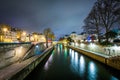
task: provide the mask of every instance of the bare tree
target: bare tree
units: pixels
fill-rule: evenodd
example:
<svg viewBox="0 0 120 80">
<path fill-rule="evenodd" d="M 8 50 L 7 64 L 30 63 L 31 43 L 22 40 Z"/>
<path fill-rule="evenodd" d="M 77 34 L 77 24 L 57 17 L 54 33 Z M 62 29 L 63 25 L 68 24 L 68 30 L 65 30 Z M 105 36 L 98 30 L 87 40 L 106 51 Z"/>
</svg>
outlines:
<svg viewBox="0 0 120 80">
<path fill-rule="evenodd" d="M 50 34 L 51 41 L 52 40 L 53 41 L 55 39 L 55 35 L 52 31 Z"/>
<path fill-rule="evenodd" d="M 120 1 L 118 0 L 97 0 L 97 1 L 94 5 L 91 11 L 84 21 L 85 23 L 84 29 L 88 32 L 94 32 L 90 30 L 95 30 L 97 35 L 98 35 L 98 39 L 100 43 L 100 35 L 99 37 L 102 28 L 103 29 L 104 29 L 106 34 L 107 33 L 114 27 L 114 24 L 119 22 L 120 23 L 119 21 L 120 17 Z M 106 38 L 107 43 L 109 38 L 107 34 L 106 35 L 105 34 Z"/>
<path fill-rule="evenodd" d="M 117 18 L 114 14 L 114 10 L 116 9 L 117 5 L 117 1 L 113 0 L 98 0 L 97 5 L 98 13 L 100 17 L 100 19 L 104 29 L 105 29 L 105 33 L 108 33 L 113 27 L 115 22 L 116 23 L 117 22 Z M 106 36 L 106 40 L 108 43 L 108 38 L 109 40 L 108 35 L 104 35 Z"/>
<path fill-rule="evenodd" d="M 45 30 L 44 28 L 44 33 L 46 40 L 46 46 L 48 49 L 48 38 L 50 37 L 51 33 L 52 32 L 50 28 L 46 28 Z"/>
<path fill-rule="evenodd" d="M 120 0 L 115 0 L 117 1 L 116 6 L 117 6 L 115 10 L 114 9 L 114 14 L 117 18 L 118 21 L 117 22 L 119 26 L 118 27 L 120 30 Z"/>
<path fill-rule="evenodd" d="M 87 23 L 89 26 L 88 27 L 93 30 L 94 30 L 94 34 L 95 32 L 98 36 L 98 42 L 100 42 L 100 38 L 101 24 L 100 15 L 99 15 L 97 7 L 97 3 L 96 2 L 92 9 L 87 18 L 86 17 Z M 92 30 L 92 32 L 93 32 L 93 31 Z"/>
</svg>

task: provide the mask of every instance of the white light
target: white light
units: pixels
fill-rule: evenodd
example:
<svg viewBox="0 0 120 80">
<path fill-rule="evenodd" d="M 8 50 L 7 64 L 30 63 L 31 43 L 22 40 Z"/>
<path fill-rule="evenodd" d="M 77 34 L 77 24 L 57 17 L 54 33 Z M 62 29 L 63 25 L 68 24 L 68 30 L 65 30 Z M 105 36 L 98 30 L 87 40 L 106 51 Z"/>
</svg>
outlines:
<svg viewBox="0 0 120 80">
<path fill-rule="evenodd" d="M 24 47 L 21 46 L 20 48 L 22 49 Z"/>
<path fill-rule="evenodd" d="M 90 43 L 90 48 L 95 48 L 96 46 L 94 43 Z"/>
<path fill-rule="evenodd" d="M 71 59 L 74 60 L 74 50 L 72 50 L 71 55 Z"/>
<path fill-rule="evenodd" d="M 86 43 L 88 40 L 85 40 Z"/>
<path fill-rule="evenodd" d="M 36 49 L 37 48 L 40 46 L 36 45 Z"/>
<path fill-rule="evenodd" d="M 93 62 L 90 62 L 90 65 L 89 65 L 91 72 L 94 72 L 95 67 Z"/>
<path fill-rule="evenodd" d="M 76 46 L 78 46 L 78 43 L 75 43 Z"/>
<path fill-rule="evenodd" d="M 92 62 L 90 62 L 89 65 L 89 75 L 94 78 L 96 77 L 96 74 L 97 70 L 94 63 Z"/>
<path fill-rule="evenodd" d="M 80 47 L 84 48 L 85 44 L 81 43 L 80 46 Z"/>
<path fill-rule="evenodd" d="M 84 63 L 84 59 L 82 55 L 80 58 L 80 64 L 83 65 Z"/>
<path fill-rule="evenodd" d="M 45 70 L 48 70 L 50 65 L 51 65 L 51 63 L 53 59 L 53 53 L 49 58 L 44 67 Z"/>
<path fill-rule="evenodd" d="M 93 40 L 88 40 L 91 42 Z"/>
<path fill-rule="evenodd" d="M 78 63 L 78 54 L 79 53 L 75 52 L 75 64 L 77 67 Z"/>
<path fill-rule="evenodd" d="M 116 50 L 120 48 L 116 45 L 115 45 L 112 47 Z"/>
<path fill-rule="evenodd" d="M 80 41 L 83 42 L 83 40 Z"/>
<path fill-rule="evenodd" d="M 73 49 L 69 49 L 69 53 L 71 54 L 72 50 Z"/>
<path fill-rule="evenodd" d="M 81 56 L 80 59 L 80 73 L 83 74 L 84 73 L 85 65 L 85 61 L 83 56 Z"/>
</svg>

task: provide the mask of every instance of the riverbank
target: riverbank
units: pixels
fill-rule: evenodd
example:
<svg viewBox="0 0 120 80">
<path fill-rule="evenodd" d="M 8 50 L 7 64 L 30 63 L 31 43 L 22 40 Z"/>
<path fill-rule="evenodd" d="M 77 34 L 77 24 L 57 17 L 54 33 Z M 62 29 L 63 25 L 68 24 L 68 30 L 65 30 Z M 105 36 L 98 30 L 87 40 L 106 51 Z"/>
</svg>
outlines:
<svg viewBox="0 0 120 80">
<path fill-rule="evenodd" d="M 36 66 L 46 57 L 47 57 L 48 54 L 53 50 L 53 46 L 50 47 L 44 51 L 41 55 L 37 55 L 30 58 L 24 61 L 15 63 L 15 64 L 9 66 L 0 70 L 0 80 L 23 80 Z"/>
<path fill-rule="evenodd" d="M 85 55 L 100 62 L 105 64 L 109 66 L 118 70 L 120 70 L 120 63 L 117 59 L 116 61 L 112 59 L 115 59 L 113 58 L 112 58 L 104 54 L 94 52 L 83 49 L 77 47 L 69 46 L 71 45 L 67 46 L 72 49 Z"/>
</svg>

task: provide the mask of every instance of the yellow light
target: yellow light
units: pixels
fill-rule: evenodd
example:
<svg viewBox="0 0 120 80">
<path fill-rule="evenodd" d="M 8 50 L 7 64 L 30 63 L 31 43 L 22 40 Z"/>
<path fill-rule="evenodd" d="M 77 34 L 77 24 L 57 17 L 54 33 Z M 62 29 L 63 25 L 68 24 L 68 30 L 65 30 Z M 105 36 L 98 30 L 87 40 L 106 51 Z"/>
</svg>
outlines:
<svg viewBox="0 0 120 80">
<path fill-rule="evenodd" d="M 25 36 L 26 34 L 26 32 L 21 33 Z"/>
<path fill-rule="evenodd" d="M 3 28 L 3 30 L 5 33 L 8 29 L 7 28 Z"/>
<path fill-rule="evenodd" d="M 31 41 L 35 40 L 34 39 L 31 35 Z"/>
<path fill-rule="evenodd" d="M 35 35 L 35 38 L 37 38 L 37 35 Z"/>
</svg>

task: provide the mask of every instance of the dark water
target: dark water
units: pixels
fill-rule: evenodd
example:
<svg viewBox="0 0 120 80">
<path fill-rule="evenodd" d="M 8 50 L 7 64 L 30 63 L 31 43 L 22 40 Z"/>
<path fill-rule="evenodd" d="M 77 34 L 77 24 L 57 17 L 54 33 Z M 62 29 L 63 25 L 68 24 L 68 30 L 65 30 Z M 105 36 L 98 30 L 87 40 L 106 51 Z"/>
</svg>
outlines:
<svg viewBox="0 0 120 80">
<path fill-rule="evenodd" d="M 59 44 L 59 45 L 55 47 L 55 48 L 49 57 L 44 61 L 42 62 L 44 63 L 39 64 L 37 68 L 24 80 L 119 80 L 120 78 L 120 72 L 104 65 L 103 64 L 89 58 L 79 53 L 74 51 L 75 50 L 69 49 Z"/>
</svg>

